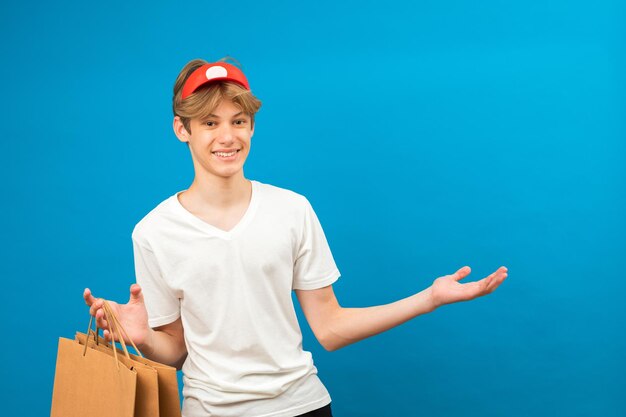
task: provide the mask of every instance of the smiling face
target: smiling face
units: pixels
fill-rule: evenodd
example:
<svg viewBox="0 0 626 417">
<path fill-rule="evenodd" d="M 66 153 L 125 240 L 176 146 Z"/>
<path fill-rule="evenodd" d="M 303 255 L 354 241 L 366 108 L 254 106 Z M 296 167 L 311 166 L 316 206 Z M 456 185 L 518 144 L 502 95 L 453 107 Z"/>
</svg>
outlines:
<svg viewBox="0 0 626 417">
<path fill-rule="evenodd" d="M 194 166 L 196 176 L 207 177 L 217 177 L 225 179 L 243 176 L 243 166 L 250 150 L 251 138 L 253 134 L 252 118 L 230 100 L 224 98 L 219 104 L 205 119 L 190 119 L 190 133 L 186 130 L 179 116 L 174 117 L 174 130 L 180 141 L 188 143 Z"/>
</svg>

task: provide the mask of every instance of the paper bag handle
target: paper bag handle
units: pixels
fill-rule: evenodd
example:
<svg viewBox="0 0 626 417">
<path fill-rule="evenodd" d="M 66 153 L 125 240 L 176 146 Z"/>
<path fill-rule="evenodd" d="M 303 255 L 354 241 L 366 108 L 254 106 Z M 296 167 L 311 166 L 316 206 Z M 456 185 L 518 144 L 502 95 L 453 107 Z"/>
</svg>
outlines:
<svg viewBox="0 0 626 417">
<path fill-rule="evenodd" d="M 93 333 L 96 344 L 98 344 L 98 334 L 99 330 L 96 323 L 96 331 L 94 332 L 91 327 L 92 327 L 93 318 L 95 318 L 91 315 L 90 314 L 90 319 L 86 336 L 85 344 L 83 352 L 83 356 L 85 356 L 89 345 L 89 336 Z M 115 348 L 113 349 L 116 366 L 119 370 L 119 360 L 117 356 L 117 352 Z M 106 312 L 105 310 L 105 314 L 106 316 Z"/>
<path fill-rule="evenodd" d="M 125 329 L 113 311 L 109 303 L 106 300 L 104 301 L 105 313 L 108 309 L 108 315 L 107 320 L 109 323 L 114 322 L 117 330 L 118 338 L 127 356 L 130 357 L 128 353 L 126 345 L 124 341 L 124 336 L 127 338 L 140 357 L 143 357 L 143 355 L 137 347 L 132 339 L 128 335 Z"/>
<path fill-rule="evenodd" d="M 116 363 L 119 362 L 117 356 L 117 350 L 115 347 L 115 335 L 121 344 L 126 357 L 130 359 L 130 355 L 124 340 L 124 335 L 129 340 L 141 358 L 143 355 L 130 338 L 119 320 L 113 311 L 109 303 L 105 299 L 104 301 L 103 309 L 105 317 L 109 324 L 109 328 L 112 338 L 112 346 L 115 359 L 116 359 Z M 88 347 L 89 336 L 93 334 L 96 345 L 99 344 L 98 336 L 99 330 L 96 321 L 96 331 L 92 331 L 93 316 L 90 315 L 90 319 L 87 332 L 85 345 L 83 353 L 83 357 L 85 355 Z"/>
</svg>

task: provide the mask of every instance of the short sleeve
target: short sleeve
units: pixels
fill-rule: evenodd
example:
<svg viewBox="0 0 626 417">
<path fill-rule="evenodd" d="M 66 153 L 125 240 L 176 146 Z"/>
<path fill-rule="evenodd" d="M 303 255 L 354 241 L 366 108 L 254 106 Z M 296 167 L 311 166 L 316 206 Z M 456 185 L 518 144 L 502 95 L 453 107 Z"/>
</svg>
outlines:
<svg viewBox="0 0 626 417">
<path fill-rule="evenodd" d="M 148 322 L 151 327 L 156 327 L 171 323 L 180 317 L 180 300 L 174 296 L 166 284 L 153 251 L 141 245 L 133 238 L 133 245 L 135 269 L 137 283 L 141 286 L 148 315 Z"/>
<path fill-rule="evenodd" d="M 304 218 L 301 224 L 302 230 L 301 230 L 297 253 L 294 264 L 293 282 L 292 289 L 309 290 L 321 288 L 332 284 L 339 278 L 340 273 L 336 265 L 326 238 L 321 225 L 309 201 L 305 199 L 305 209 Z"/>
</svg>

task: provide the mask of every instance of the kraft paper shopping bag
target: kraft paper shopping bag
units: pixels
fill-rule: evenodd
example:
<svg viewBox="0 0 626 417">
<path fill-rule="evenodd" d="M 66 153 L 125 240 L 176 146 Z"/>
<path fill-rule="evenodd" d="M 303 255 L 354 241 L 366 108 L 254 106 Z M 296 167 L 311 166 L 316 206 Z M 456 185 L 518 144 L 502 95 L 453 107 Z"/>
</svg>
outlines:
<svg viewBox="0 0 626 417">
<path fill-rule="evenodd" d="M 135 417 L 160 417 L 159 408 L 159 390 L 157 370 L 150 366 L 137 361 L 130 357 L 126 357 L 123 351 L 118 351 L 120 361 L 137 372 L 137 384 L 135 402 Z M 96 344 L 91 338 L 88 343 L 90 348 L 95 349 L 110 356 L 114 356 L 111 346 L 106 344 Z M 76 339 L 82 346 L 86 341 L 86 334 L 77 332 Z"/>
<path fill-rule="evenodd" d="M 179 392 L 177 374 L 176 368 L 166 365 L 160 363 L 131 353 L 130 356 L 133 360 L 150 366 L 157 371 L 159 399 L 159 417 L 181 417 L 181 413 Z M 86 335 L 80 332 L 76 332 L 75 338 L 79 343 L 84 344 L 86 339 Z M 98 336 L 98 344 L 101 346 L 109 346 L 103 337 Z M 89 346 L 96 346 L 93 336 L 89 340 Z M 110 347 L 106 349 L 109 355 L 113 354 Z M 123 354 L 122 349 L 117 349 L 118 354 Z"/>
<path fill-rule="evenodd" d="M 176 368 L 145 358 L 133 343 L 134 346 L 140 356 L 131 354 L 129 355 L 133 364 L 137 364 L 138 378 L 138 389 L 136 408 L 136 416 L 150 415 L 164 417 L 181 417 L 181 411 Z M 158 401 L 150 401 L 154 396 L 151 381 L 144 387 L 141 381 L 141 367 L 147 367 L 156 371 L 158 383 Z M 95 335 L 91 331 L 88 346 L 99 346 L 98 349 L 110 355 L 114 354 L 112 346 L 103 338 Z M 84 333 L 76 332 L 76 339 L 79 343 L 84 344 L 87 337 Z M 118 326 L 125 334 L 125 330 L 113 312 L 109 312 Z M 155 412 L 152 411 L 158 403 L 158 414 L 148 414 Z M 116 349 L 119 354 L 126 354 L 122 349 Z"/>
<path fill-rule="evenodd" d="M 60 337 L 59 341 L 51 409 L 51 417 L 112 417 L 134 417 L 137 372 L 119 361 L 119 357 L 112 356 L 84 346 L 73 340 Z"/>
</svg>

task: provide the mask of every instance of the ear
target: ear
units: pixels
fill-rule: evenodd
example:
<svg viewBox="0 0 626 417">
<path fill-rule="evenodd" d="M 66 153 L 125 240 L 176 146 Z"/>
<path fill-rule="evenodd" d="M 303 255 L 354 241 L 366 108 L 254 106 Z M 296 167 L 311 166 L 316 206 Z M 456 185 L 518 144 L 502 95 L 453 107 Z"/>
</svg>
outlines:
<svg viewBox="0 0 626 417">
<path fill-rule="evenodd" d="M 174 132 L 179 140 L 179 141 L 184 142 L 189 142 L 189 133 L 184 126 L 179 116 L 175 116 L 173 122 L 173 128 Z"/>
</svg>

